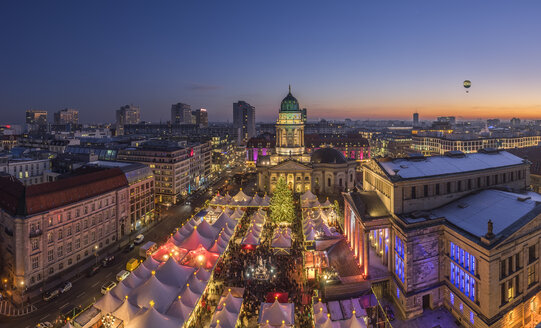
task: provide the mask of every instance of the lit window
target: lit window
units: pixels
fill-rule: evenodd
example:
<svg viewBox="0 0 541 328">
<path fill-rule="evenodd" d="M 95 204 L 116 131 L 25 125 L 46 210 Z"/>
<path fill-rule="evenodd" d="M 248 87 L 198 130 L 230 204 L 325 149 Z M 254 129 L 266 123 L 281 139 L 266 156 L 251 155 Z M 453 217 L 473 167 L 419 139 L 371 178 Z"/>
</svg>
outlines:
<svg viewBox="0 0 541 328">
<path fill-rule="evenodd" d="M 461 312 L 463 312 L 463 302 L 462 304 L 461 302 L 459 307 Z"/>
<path fill-rule="evenodd" d="M 470 321 L 473 325 L 474 323 L 474 313 L 472 312 L 470 312 Z"/>
<path fill-rule="evenodd" d="M 453 306 L 454 304 L 454 295 L 451 291 L 450 293 L 450 301 Z"/>
<path fill-rule="evenodd" d="M 398 286 L 396 290 L 397 292 L 397 298 L 400 298 L 400 291 Z"/>
</svg>

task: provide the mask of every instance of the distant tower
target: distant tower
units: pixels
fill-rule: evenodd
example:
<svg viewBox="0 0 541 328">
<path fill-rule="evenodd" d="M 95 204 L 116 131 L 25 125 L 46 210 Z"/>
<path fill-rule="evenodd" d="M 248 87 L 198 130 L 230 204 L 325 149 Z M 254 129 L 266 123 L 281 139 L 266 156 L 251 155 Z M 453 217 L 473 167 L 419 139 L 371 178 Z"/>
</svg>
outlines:
<svg viewBox="0 0 541 328">
<path fill-rule="evenodd" d="M 414 114 L 413 112 L 413 126 L 415 127 L 419 125 L 419 115 L 416 111 Z"/>
<path fill-rule="evenodd" d="M 192 113 L 191 106 L 187 104 L 181 103 L 176 103 L 178 104 L 173 104 L 171 107 L 171 123 L 174 124 L 192 124 Z"/>
<path fill-rule="evenodd" d="M 301 155 L 304 153 L 304 125 L 303 110 L 301 109 L 297 100 L 291 93 L 291 87 L 289 87 L 289 93 L 282 101 L 278 120 L 276 124 L 276 150 L 277 154 L 286 156 Z"/>
<path fill-rule="evenodd" d="M 238 101 L 237 103 L 233 103 L 233 127 L 241 129 L 241 139 L 244 143 L 249 139 L 255 136 L 255 107 L 249 104 L 244 101 Z"/>
</svg>

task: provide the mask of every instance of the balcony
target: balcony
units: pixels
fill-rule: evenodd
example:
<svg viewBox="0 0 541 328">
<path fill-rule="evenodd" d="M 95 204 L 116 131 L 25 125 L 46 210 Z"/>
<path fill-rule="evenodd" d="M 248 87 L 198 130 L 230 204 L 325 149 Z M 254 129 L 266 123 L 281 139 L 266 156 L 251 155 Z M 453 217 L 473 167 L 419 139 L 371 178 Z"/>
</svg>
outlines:
<svg viewBox="0 0 541 328">
<path fill-rule="evenodd" d="M 30 230 L 29 235 L 30 238 L 41 236 L 43 232 L 41 229 L 32 229 L 34 230 Z"/>
</svg>

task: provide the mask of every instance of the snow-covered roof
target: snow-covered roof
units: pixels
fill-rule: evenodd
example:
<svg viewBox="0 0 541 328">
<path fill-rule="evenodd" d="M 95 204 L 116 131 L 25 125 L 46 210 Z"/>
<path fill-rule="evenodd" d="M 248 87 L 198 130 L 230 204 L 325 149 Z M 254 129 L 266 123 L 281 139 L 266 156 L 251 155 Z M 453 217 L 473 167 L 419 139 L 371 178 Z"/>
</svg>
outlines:
<svg viewBox="0 0 541 328">
<path fill-rule="evenodd" d="M 533 192 L 522 194 L 489 189 L 461 198 L 446 205 L 431 211 L 431 217 L 436 218 L 443 217 L 452 224 L 478 237 L 484 236 L 487 232 L 487 224 L 490 219 L 493 223 L 493 234 L 498 235 L 535 209 L 541 201 L 541 195 Z"/>
<path fill-rule="evenodd" d="M 389 176 L 401 179 L 411 179 L 442 175 L 462 173 L 473 171 L 483 170 L 515 165 L 523 164 L 524 160 L 514 155 L 504 151 L 492 153 L 473 153 L 455 157 L 447 156 L 436 156 L 426 157 L 420 160 L 396 159 L 389 161 L 378 161 L 379 164 Z"/>
</svg>

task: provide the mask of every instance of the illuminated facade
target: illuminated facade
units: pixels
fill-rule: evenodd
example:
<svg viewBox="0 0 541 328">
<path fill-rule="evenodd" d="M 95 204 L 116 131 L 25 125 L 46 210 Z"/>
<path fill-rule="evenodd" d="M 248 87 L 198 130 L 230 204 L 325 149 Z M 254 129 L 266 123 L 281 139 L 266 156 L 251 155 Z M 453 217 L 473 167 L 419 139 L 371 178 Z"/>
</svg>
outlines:
<svg viewBox="0 0 541 328">
<path fill-rule="evenodd" d="M 466 327 L 527 327 L 540 321 L 539 302 L 541 288 L 539 284 L 541 223 L 541 195 L 525 190 L 529 184 L 529 163 L 506 152 L 487 151 L 476 154 L 455 153 L 427 158 L 417 157 L 395 160 L 371 161 L 364 166 L 363 191 L 344 193 L 345 205 L 344 231 L 350 246 L 358 258 L 363 273 L 368 280 L 381 278 L 371 271 L 370 256 L 375 256 L 388 270 L 387 287 L 398 308 L 406 318 L 412 318 L 423 313 L 424 309 L 444 306 Z"/>
<path fill-rule="evenodd" d="M 300 108 L 298 101 L 291 93 L 291 87 L 288 94 L 282 101 L 276 126 L 276 145 L 274 150 L 267 149 L 271 142 L 259 139 L 259 143 L 255 143 L 267 155 L 259 154 L 259 152 L 248 152 L 248 156 L 252 155 L 256 163 L 258 174 L 258 186 L 259 190 L 272 193 L 277 183 L 279 178 L 284 178 L 289 187 L 295 192 L 303 193 L 309 190 L 317 194 L 332 194 L 353 189 L 355 182 L 355 170 L 358 162 L 346 158 L 342 152 L 330 147 L 319 148 L 311 153 L 306 153 L 304 129 L 306 118 L 306 111 Z"/>
</svg>

